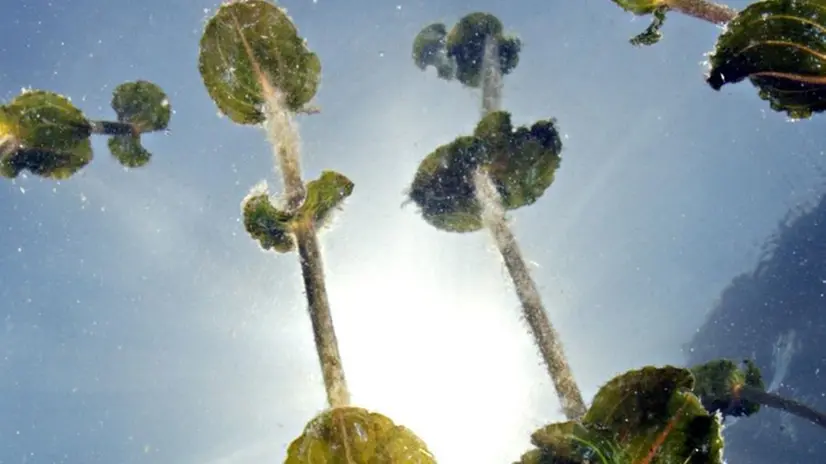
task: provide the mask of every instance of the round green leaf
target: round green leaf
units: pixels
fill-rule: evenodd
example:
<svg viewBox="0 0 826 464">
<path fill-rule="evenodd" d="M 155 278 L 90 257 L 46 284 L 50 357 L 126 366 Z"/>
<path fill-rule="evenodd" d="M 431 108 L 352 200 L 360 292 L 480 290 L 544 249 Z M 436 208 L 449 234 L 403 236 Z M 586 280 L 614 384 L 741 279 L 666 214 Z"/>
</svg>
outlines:
<svg viewBox="0 0 826 464">
<path fill-rule="evenodd" d="M 291 111 L 299 111 L 314 97 L 319 85 L 321 66 L 319 58 L 309 50 L 290 19 L 282 9 L 266 0 L 237 0 L 222 5 L 207 24 L 200 43 L 199 69 L 208 93 L 223 114 L 239 124 L 258 124 L 264 120 L 262 107 L 266 99 L 267 86 L 273 86 L 283 93 L 286 104 Z"/>
<path fill-rule="evenodd" d="M 285 464 L 376 464 L 380 463 L 415 464 L 427 464 L 436 462 L 423 441 L 407 428 L 395 424 L 385 416 L 355 407 L 343 407 L 324 411 L 309 422 L 301 436 L 291 443 L 288 449 Z"/>
<path fill-rule="evenodd" d="M 760 98 L 767 100 L 773 110 L 786 113 L 792 118 L 803 119 L 826 109 L 826 32 L 826 2 L 819 0 L 766 0 L 751 4 L 739 13 L 728 25 L 726 30 L 719 38 L 710 59 L 711 70 L 706 82 L 717 91 L 725 84 L 736 83 L 748 78 L 759 90 Z"/>
<path fill-rule="evenodd" d="M 500 111 L 489 114 L 479 122 L 473 136 L 463 136 L 446 145 L 439 147 L 421 162 L 408 193 L 410 199 L 419 206 L 423 218 L 432 225 L 442 230 L 454 232 L 472 232 L 482 227 L 481 210 L 476 200 L 472 174 L 476 168 L 484 168 L 493 181 L 501 197 L 503 207 L 507 210 L 513 210 L 535 203 L 553 182 L 555 173 L 560 164 L 561 140 L 554 120 L 541 120 L 529 127 L 512 127 L 510 113 Z"/>
<path fill-rule="evenodd" d="M 164 130 L 168 127 L 171 115 L 171 109 L 168 98 L 161 88 L 155 84 L 147 81 L 140 80 L 135 82 L 124 83 L 115 88 L 111 104 L 117 115 L 117 121 L 133 125 L 137 133 Z"/>
<path fill-rule="evenodd" d="M 21 147 L 51 150 L 58 150 L 75 147 L 78 141 L 86 139 L 91 135 L 91 125 L 80 110 L 74 106 L 68 98 L 52 92 L 39 90 L 32 90 L 23 93 L 12 100 L 6 107 L 7 121 L 12 133 Z"/>
<path fill-rule="evenodd" d="M 36 90 L 25 92 L 0 109 L 0 172 L 6 177 L 16 177 L 25 169 L 39 176 L 56 179 L 67 178 L 88 164 L 92 158 L 90 123 L 84 116 L 67 98 L 52 92 Z"/>
<path fill-rule="evenodd" d="M 145 165 L 150 161 L 152 156 L 150 152 L 145 149 L 141 144 L 139 136 L 114 136 L 109 139 L 108 144 L 110 150 L 112 154 L 124 167 L 131 168 L 141 167 Z"/>
</svg>

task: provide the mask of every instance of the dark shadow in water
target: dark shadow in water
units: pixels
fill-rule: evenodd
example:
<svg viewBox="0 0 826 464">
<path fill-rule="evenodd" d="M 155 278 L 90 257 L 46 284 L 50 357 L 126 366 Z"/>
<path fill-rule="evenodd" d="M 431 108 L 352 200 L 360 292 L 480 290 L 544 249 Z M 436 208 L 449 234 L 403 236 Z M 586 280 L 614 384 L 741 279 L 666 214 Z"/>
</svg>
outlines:
<svg viewBox="0 0 826 464">
<path fill-rule="evenodd" d="M 813 207 L 789 213 L 768 242 L 763 256 L 754 270 L 735 277 L 722 294 L 718 303 L 687 347 L 688 364 L 692 365 L 721 357 L 737 359 L 753 357 L 763 372 L 767 388 L 775 377 L 783 381 L 775 391 L 784 396 L 794 398 L 821 410 L 826 409 L 826 194 Z M 741 420 L 725 430 L 727 461 L 734 464 L 797 464 L 826 462 L 826 433 L 820 428 L 803 420 L 764 408 L 755 416 Z M 791 355 L 789 363 L 783 363 L 784 353 Z"/>
</svg>

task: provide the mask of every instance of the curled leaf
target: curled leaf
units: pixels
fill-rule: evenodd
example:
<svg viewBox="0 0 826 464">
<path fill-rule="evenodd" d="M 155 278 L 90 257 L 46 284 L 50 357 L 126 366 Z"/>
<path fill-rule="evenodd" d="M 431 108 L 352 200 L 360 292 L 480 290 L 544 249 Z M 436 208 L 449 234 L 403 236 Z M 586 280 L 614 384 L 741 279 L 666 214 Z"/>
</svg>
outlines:
<svg viewBox="0 0 826 464">
<path fill-rule="evenodd" d="M 145 165 L 150 161 L 152 156 L 150 152 L 143 147 L 138 136 L 128 135 L 120 135 L 109 138 L 108 145 L 112 154 L 124 167 L 131 168 L 141 167 Z"/>
<path fill-rule="evenodd" d="M 323 228 L 333 213 L 353 191 L 355 185 L 345 175 L 332 171 L 324 171 L 319 179 L 306 183 L 306 198 L 297 210 L 291 212 L 282 210 L 273 205 L 266 189 L 257 189 L 245 198 L 242 204 L 245 229 L 266 250 L 273 250 L 280 253 L 286 253 L 295 250 L 294 228 L 304 221 L 311 221 L 316 228 Z"/>
<path fill-rule="evenodd" d="M 252 238 L 258 240 L 263 250 L 273 250 L 279 253 L 286 253 L 295 250 L 295 243 L 291 228 L 292 215 L 278 209 L 272 204 L 268 192 L 264 190 L 249 195 L 242 204 L 243 220 L 245 228 Z"/>
<path fill-rule="evenodd" d="M 482 227 L 481 211 L 475 197 L 472 174 L 479 167 L 484 168 L 495 184 L 505 209 L 512 210 L 534 203 L 552 183 L 556 169 L 560 166 L 561 139 L 553 120 L 541 120 L 529 127 L 525 126 L 513 128 L 509 113 L 500 111 L 489 114 L 480 121 L 473 135 L 460 137 L 448 144 L 439 147 L 421 162 L 408 193 L 410 199 L 418 205 L 425 221 L 442 230 L 456 232 L 472 232 Z"/>
<path fill-rule="evenodd" d="M 537 448 L 523 456 L 521 463 L 577 464 L 618 462 L 660 464 L 722 464 L 722 440 L 719 419 L 704 409 L 700 401 L 691 391 L 694 381 L 690 370 L 668 366 L 660 368 L 649 367 L 625 373 L 613 379 L 600 389 L 587 413 L 581 420 L 548 425 L 532 434 L 532 442 Z"/>
<path fill-rule="evenodd" d="M 648 46 L 656 44 L 662 37 L 661 29 L 665 21 L 668 8 L 664 6 L 654 10 L 652 14 L 654 17 L 651 23 L 644 32 L 630 39 L 630 43 L 635 46 Z"/>
<path fill-rule="evenodd" d="M 465 85 L 473 88 L 480 87 L 482 80 L 482 65 L 484 54 L 485 42 L 488 37 L 494 38 L 499 48 L 499 62 L 502 75 L 508 74 L 514 70 L 518 63 L 521 49 L 521 42 L 518 38 L 504 35 L 502 22 L 495 16 L 489 13 L 478 12 L 465 15 L 451 30 L 447 36 L 445 45 L 448 58 L 452 59 L 456 65 L 456 78 Z"/>
<path fill-rule="evenodd" d="M 133 82 L 125 83 L 118 86 L 114 90 L 111 105 L 116 113 L 118 122 L 132 124 L 136 133 L 165 130 L 168 126 L 171 116 L 171 109 L 168 98 L 161 88 L 152 82 L 140 80 Z"/>
<path fill-rule="evenodd" d="M 826 109 L 826 22 L 826 13 L 820 0 L 766 0 L 753 3 L 740 12 L 728 25 L 726 31 L 719 37 L 710 60 L 712 67 L 706 82 L 717 91 L 725 84 L 734 83 L 747 79 L 758 89 L 760 98 L 767 100 L 773 110 L 787 113 L 791 118 L 804 119 Z"/>
<path fill-rule="evenodd" d="M 704 407 L 711 412 L 719 411 L 725 416 L 749 416 L 758 412 L 760 408 L 759 404 L 740 397 L 738 393 L 743 386 L 750 386 L 761 390 L 765 390 L 760 371 L 752 361 L 746 360 L 743 365 L 739 366 L 730 360 L 723 359 L 712 361 L 692 367 L 691 370 L 696 380 L 694 392 L 701 400 Z"/>
<path fill-rule="evenodd" d="M 6 177 L 16 177 L 24 169 L 43 177 L 58 179 L 67 178 L 88 164 L 93 159 L 90 139 L 91 125 L 81 111 L 66 98 L 53 92 L 35 90 L 25 92 L 0 109 L 0 172 Z"/>
<path fill-rule="evenodd" d="M 436 462 L 423 441 L 407 428 L 394 424 L 392 420 L 380 414 L 354 407 L 343 407 L 324 411 L 308 423 L 301 436 L 292 442 L 288 449 L 285 464 L 372 464 L 383 463 L 406 464 L 427 464 Z"/>
<path fill-rule="evenodd" d="M 293 111 L 299 111 L 314 97 L 319 84 L 321 65 L 319 58 L 309 50 L 291 20 L 283 10 L 266 0 L 239 0 L 223 4 L 207 24 L 200 43 L 199 69 L 207 91 L 222 113 L 238 124 L 258 124 L 264 120 L 263 105 L 267 98 L 268 86 L 273 86 L 284 95 L 285 104 Z"/>
</svg>

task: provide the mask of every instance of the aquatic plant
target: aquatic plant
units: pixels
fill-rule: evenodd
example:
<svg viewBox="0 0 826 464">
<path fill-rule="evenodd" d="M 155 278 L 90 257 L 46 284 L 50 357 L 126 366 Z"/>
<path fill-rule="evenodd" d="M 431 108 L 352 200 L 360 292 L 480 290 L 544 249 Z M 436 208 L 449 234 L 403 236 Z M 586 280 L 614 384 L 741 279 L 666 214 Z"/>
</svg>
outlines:
<svg viewBox="0 0 826 464">
<path fill-rule="evenodd" d="M 435 461 L 425 445 L 412 431 L 396 424 L 383 415 L 352 406 L 327 295 L 322 256 L 316 232 L 353 191 L 354 185 L 344 174 L 326 170 L 319 179 L 305 184 L 302 179 L 300 164 L 300 135 L 294 123 L 294 114 L 307 111 L 307 106 L 317 91 L 321 68 L 320 60 L 309 48 L 284 10 L 267 0 L 244 0 L 224 3 L 208 21 L 200 43 L 199 69 L 208 92 L 220 111 L 236 123 L 263 127 L 270 141 L 285 190 L 283 201 L 272 200 L 265 183 L 254 188 L 241 204 L 245 228 L 263 249 L 284 253 L 298 251 L 310 318 L 329 407 L 310 421 L 304 431 L 289 447 L 285 463 L 419 462 L 424 464 Z"/>
<path fill-rule="evenodd" d="M 25 170 L 44 178 L 63 179 L 70 177 L 88 164 L 93 158 L 90 136 L 94 134 L 111 136 L 108 143 L 112 155 L 123 165 L 130 168 L 145 166 L 153 156 L 141 144 L 141 135 L 150 132 L 167 130 L 171 114 L 171 109 L 168 98 L 156 84 L 141 80 L 122 84 L 114 89 L 111 105 L 117 116 L 116 121 L 89 120 L 67 97 L 46 90 L 26 90 L 6 104 L 0 106 L 0 175 L 13 179 Z"/>
<path fill-rule="evenodd" d="M 444 28 L 432 25 L 425 27 L 413 42 L 413 58 L 416 65 L 435 62 L 441 77 L 442 57 L 454 58 L 458 69 L 462 69 L 464 63 L 477 63 L 457 73 L 467 77 L 459 80 L 472 87 L 481 85 L 482 117 L 472 136 L 460 136 L 452 142 L 437 148 L 421 162 L 408 192 L 409 198 L 418 206 L 425 221 L 441 230 L 451 232 L 470 232 L 485 228 L 491 233 L 516 289 L 524 315 L 559 397 L 564 412 L 569 419 L 576 419 L 585 413 L 585 405 L 568 363 L 558 334 L 551 323 L 516 239 L 508 224 L 506 212 L 532 204 L 550 187 L 561 159 L 562 144 L 555 119 L 540 120 L 529 127 L 513 128 L 510 113 L 501 110 L 502 75 L 517 65 L 518 39 L 503 37 L 501 21 L 491 14 L 476 12 L 463 17 L 446 39 L 447 54 L 435 53 L 437 33 Z"/>
<path fill-rule="evenodd" d="M 806 119 L 826 109 L 826 13 L 824 0 L 763 0 L 755 2 L 739 12 L 727 6 L 706 0 L 612 0 L 620 7 L 636 15 L 653 15 L 655 19 L 646 31 L 631 40 L 636 45 L 649 45 L 658 41 L 666 12 L 673 10 L 710 22 L 725 25 L 725 30 L 718 39 L 714 49 L 710 54 L 710 70 L 706 80 L 713 90 L 719 90 L 725 85 L 748 79 L 758 90 L 759 98 L 768 101 L 772 110 L 786 113 L 792 119 Z"/>
</svg>

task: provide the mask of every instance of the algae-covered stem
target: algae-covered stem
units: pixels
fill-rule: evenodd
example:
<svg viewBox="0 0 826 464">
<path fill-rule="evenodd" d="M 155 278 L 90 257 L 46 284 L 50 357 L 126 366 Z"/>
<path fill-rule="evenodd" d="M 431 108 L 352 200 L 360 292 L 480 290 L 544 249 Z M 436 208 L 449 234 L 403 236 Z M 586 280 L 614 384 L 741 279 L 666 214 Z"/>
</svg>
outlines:
<svg viewBox="0 0 826 464">
<path fill-rule="evenodd" d="M 113 136 L 122 135 L 133 135 L 139 132 L 133 124 L 129 123 L 113 121 L 90 121 L 90 128 L 92 133 L 96 134 Z"/>
<path fill-rule="evenodd" d="M 758 388 L 747 385 L 742 385 L 736 392 L 740 399 L 759 404 L 776 409 L 782 410 L 808 420 L 814 424 L 826 429 L 826 417 L 823 413 L 819 412 L 804 404 L 791 399 L 784 398 Z"/>
<path fill-rule="evenodd" d="M 664 0 L 664 4 L 671 9 L 678 11 L 686 15 L 701 19 L 716 24 L 725 24 L 732 20 L 737 14 L 736 10 L 726 5 L 717 3 L 707 0 Z"/>
<path fill-rule="evenodd" d="M 481 169 L 477 169 L 473 175 L 476 197 L 482 209 L 482 219 L 486 227 L 491 233 L 515 287 L 516 292 L 522 306 L 524 316 L 529 325 L 544 362 L 548 370 L 566 417 L 570 420 L 580 418 L 587 411 L 580 391 L 575 381 L 557 333 L 549 320 L 536 285 L 531 276 L 515 237 L 507 224 L 506 216 L 497 190 L 489 176 Z M 498 45 L 495 39 L 488 37 L 485 44 L 482 72 L 482 116 L 501 109 L 501 71 L 499 63 Z"/>
</svg>

